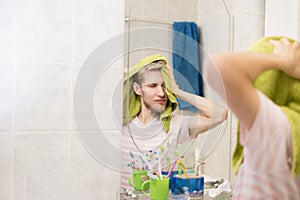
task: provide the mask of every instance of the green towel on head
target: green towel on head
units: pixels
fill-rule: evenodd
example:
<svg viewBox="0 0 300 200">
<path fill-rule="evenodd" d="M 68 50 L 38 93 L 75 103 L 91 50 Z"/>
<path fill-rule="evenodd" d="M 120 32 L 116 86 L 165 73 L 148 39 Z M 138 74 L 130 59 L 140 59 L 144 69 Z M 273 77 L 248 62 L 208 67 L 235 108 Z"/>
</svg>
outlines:
<svg viewBox="0 0 300 200">
<path fill-rule="evenodd" d="M 288 76 L 281 71 L 277 70 L 267 70 L 259 75 L 254 82 L 254 86 L 268 97 L 281 108 L 287 117 L 291 126 L 292 133 L 293 157 L 292 176 L 300 175 L 300 109 L 300 81 Z M 259 40 L 250 46 L 249 51 L 255 52 L 272 53 L 274 48 L 273 46 L 267 42 L 271 39 L 275 40 L 279 40 L 283 37 L 277 36 L 273 37 L 265 37 Z M 243 146 L 239 142 L 239 128 L 238 126 L 237 135 L 237 144 L 232 158 L 234 171 L 237 173 L 239 167 L 243 161 Z M 295 41 L 292 39 L 288 39 L 292 42 Z"/>
<path fill-rule="evenodd" d="M 155 61 L 163 60 L 167 63 L 166 58 L 158 54 L 154 54 L 156 55 L 151 55 L 144 58 L 137 62 L 124 77 L 123 86 L 123 125 L 129 123 L 133 118 L 137 116 L 141 109 L 141 103 L 140 96 L 135 93 L 132 86 L 133 82 L 133 75 L 135 74 L 147 65 Z M 163 125 L 165 131 L 168 133 L 170 124 L 171 117 L 171 113 L 177 108 L 178 103 L 170 88 L 170 81 L 168 76 L 164 70 L 164 68 L 162 68 L 161 72 L 165 82 L 166 92 L 169 100 L 166 107 L 166 110 L 160 114 L 160 119 Z"/>
</svg>

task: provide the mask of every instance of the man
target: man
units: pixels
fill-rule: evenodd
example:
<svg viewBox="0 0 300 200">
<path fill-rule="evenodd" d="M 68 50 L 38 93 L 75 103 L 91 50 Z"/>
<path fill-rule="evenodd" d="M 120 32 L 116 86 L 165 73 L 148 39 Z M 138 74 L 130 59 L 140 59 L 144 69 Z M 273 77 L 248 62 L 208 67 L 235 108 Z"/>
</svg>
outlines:
<svg viewBox="0 0 300 200">
<path fill-rule="evenodd" d="M 298 167 L 296 162 L 300 156 L 293 157 L 293 153 L 297 153 L 296 146 L 300 129 L 296 130 L 297 125 L 290 119 L 300 119 L 299 111 L 295 110 L 295 104 L 299 103 L 299 93 L 297 92 L 299 88 L 300 70 L 300 57 L 299 44 L 284 38 L 273 38 L 275 39 L 265 38 L 257 43 L 256 50 L 263 50 L 260 52 L 242 52 L 222 54 L 211 56 L 211 63 L 208 59 L 205 65 L 207 80 L 212 87 L 219 91 L 219 85 L 216 84 L 215 78 L 216 74 L 215 67 L 221 76 L 225 87 L 226 97 L 223 97 L 230 108 L 238 119 L 240 124 L 238 141 L 241 145 L 236 152 L 241 153 L 240 147 L 243 149 L 242 157 L 237 158 L 243 163 L 238 170 L 238 175 L 232 198 L 245 200 L 252 199 L 257 199 L 300 200 L 300 179 Z M 282 90 L 275 90 L 280 87 L 287 81 L 294 86 L 288 85 Z M 268 70 L 276 75 L 271 78 L 270 74 L 262 73 Z M 262 49 L 274 49 L 273 54 Z M 288 101 L 293 96 L 293 108 Z M 266 75 L 268 77 L 262 82 L 258 82 L 262 76 L 264 79 Z M 267 90 L 261 89 L 269 84 L 271 84 Z M 292 136 L 291 125 L 296 134 Z M 276 80 L 279 77 L 283 78 Z"/>
<path fill-rule="evenodd" d="M 125 78 L 124 83 L 124 119 L 124 133 L 122 139 L 122 149 L 123 153 L 122 158 L 124 165 L 122 170 L 131 174 L 131 170 L 127 165 L 133 161 L 138 160 L 135 167 L 142 168 L 143 162 L 137 155 L 143 154 L 148 166 L 157 170 L 158 162 L 161 162 L 162 168 L 168 169 L 170 162 L 173 162 L 178 155 L 177 149 L 178 145 L 194 138 L 199 134 L 205 132 L 209 129 L 213 128 L 227 119 L 227 110 L 220 106 L 203 97 L 188 93 L 180 89 L 176 83 L 173 75 L 172 68 L 166 65 L 166 58 L 160 55 L 152 55 L 140 60 L 130 71 Z M 173 112 L 177 107 L 177 102 L 175 97 L 182 99 L 199 109 L 199 113 L 191 115 L 182 115 L 178 112 Z M 126 185 L 128 175 L 122 176 L 121 185 Z M 135 158 L 130 157 L 128 151 L 134 152 Z M 159 158 L 154 156 L 159 154 Z"/>
</svg>

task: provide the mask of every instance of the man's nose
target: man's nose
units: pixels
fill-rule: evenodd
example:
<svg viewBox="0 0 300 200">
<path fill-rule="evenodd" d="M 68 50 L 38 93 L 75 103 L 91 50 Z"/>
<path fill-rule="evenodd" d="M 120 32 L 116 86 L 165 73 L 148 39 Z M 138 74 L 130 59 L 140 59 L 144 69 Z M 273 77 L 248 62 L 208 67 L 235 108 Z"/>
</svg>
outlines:
<svg viewBox="0 0 300 200">
<path fill-rule="evenodd" d="M 161 86 L 158 86 L 158 90 L 157 94 L 160 96 L 164 97 L 165 95 L 165 87 Z"/>
</svg>

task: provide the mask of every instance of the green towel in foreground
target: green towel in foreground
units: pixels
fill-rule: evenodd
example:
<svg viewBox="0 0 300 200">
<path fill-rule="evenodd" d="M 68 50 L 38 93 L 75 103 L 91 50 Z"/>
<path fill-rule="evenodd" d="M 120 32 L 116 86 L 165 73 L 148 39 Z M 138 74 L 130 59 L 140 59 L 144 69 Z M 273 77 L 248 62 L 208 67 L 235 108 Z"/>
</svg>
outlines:
<svg viewBox="0 0 300 200">
<path fill-rule="evenodd" d="M 167 63 L 166 58 L 158 54 L 154 54 L 156 55 L 151 55 L 144 58 L 137 62 L 124 77 L 123 86 L 123 125 L 128 123 L 139 113 L 141 109 L 141 105 L 140 96 L 135 93 L 132 87 L 133 79 L 133 75 L 135 74 L 147 65 L 155 61 L 162 60 Z M 160 119 L 163 124 L 164 130 L 168 133 L 171 118 L 171 114 L 177 107 L 178 103 L 170 88 L 170 81 L 168 76 L 163 67 L 161 71 L 165 82 L 166 90 L 167 95 L 169 100 L 167 104 L 166 110 L 160 114 Z"/>
<path fill-rule="evenodd" d="M 267 70 L 259 75 L 254 82 L 254 86 L 268 97 L 281 108 L 286 115 L 288 119 L 291 126 L 292 134 L 293 155 L 293 159 L 292 176 L 300 175 L 300 109 L 300 81 L 288 76 L 281 71 L 277 70 Z M 276 36 L 278 37 L 265 37 L 259 40 L 249 47 L 249 51 L 255 52 L 272 53 L 274 48 L 273 46 L 267 42 L 271 39 L 275 40 L 279 40 L 283 37 Z M 237 144 L 232 158 L 234 171 L 237 173 L 239 167 L 243 161 L 243 146 L 239 142 L 239 127 L 238 125 L 237 136 Z M 290 41 L 294 41 L 293 39 L 289 39 Z"/>
</svg>

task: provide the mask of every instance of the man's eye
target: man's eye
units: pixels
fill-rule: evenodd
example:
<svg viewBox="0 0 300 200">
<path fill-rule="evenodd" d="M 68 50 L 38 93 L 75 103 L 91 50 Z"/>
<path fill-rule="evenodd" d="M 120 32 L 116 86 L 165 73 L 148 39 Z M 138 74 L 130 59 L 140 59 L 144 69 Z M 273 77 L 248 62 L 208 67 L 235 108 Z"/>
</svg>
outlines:
<svg viewBox="0 0 300 200">
<path fill-rule="evenodd" d="M 157 84 L 155 83 L 151 83 L 153 84 L 149 84 L 149 87 L 157 87 Z"/>
</svg>

